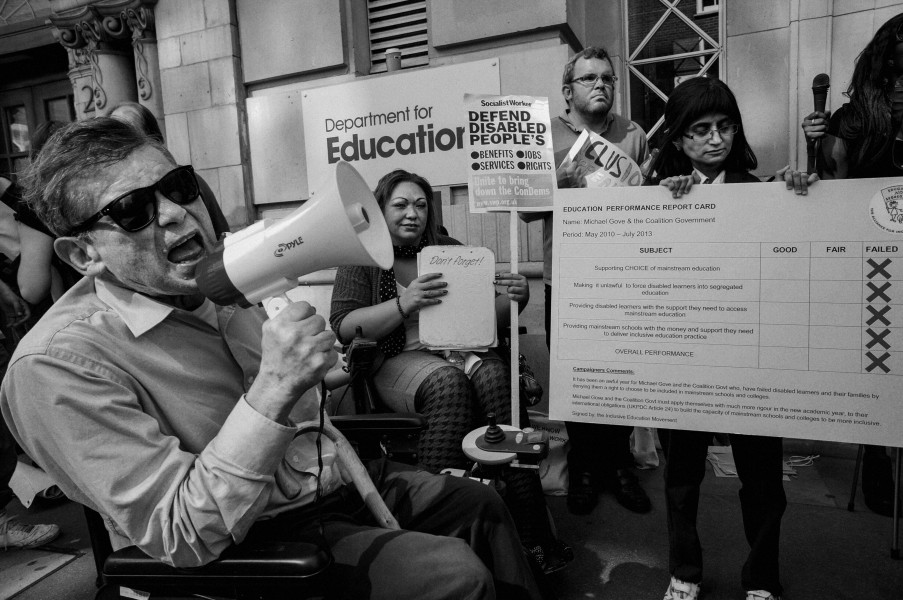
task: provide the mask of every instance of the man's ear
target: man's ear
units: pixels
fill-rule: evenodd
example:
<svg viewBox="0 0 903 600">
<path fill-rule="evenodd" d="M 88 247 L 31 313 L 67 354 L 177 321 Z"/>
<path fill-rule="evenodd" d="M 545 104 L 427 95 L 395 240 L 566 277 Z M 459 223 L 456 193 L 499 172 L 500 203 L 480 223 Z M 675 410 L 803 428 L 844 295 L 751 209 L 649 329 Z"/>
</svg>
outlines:
<svg viewBox="0 0 903 600">
<path fill-rule="evenodd" d="M 54 250 L 59 257 L 81 274 L 87 276 L 96 276 L 107 270 L 104 262 L 94 245 L 84 237 L 67 236 L 54 239 Z"/>
<path fill-rule="evenodd" d="M 569 104 L 573 96 L 573 92 L 571 88 L 571 84 L 564 84 L 562 87 L 562 93 L 564 97 L 568 104 Z"/>
</svg>

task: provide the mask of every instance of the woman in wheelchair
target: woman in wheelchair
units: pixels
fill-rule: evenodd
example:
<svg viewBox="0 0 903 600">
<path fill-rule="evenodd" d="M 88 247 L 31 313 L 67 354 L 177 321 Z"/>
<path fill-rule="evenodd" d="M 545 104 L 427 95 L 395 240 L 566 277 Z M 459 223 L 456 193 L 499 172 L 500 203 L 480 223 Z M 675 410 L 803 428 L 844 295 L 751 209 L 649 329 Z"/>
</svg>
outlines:
<svg viewBox="0 0 903 600">
<path fill-rule="evenodd" d="M 398 169 L 381 178 L 374 193 L 382 210 L 392 239 L 395 257 L 393 267 L 386 271 L 373 267 L 346 266 L 338 269 L 333 290 L 330 323 L 341 342 L 349 344 L 359 326 L 365 337 L 376 339 L 384 359 L 372 378 L 385 408 L 398 412 L 418 412 L 428 420 L 428 429 L 421 436 L 418 451 L 419 467 L 434 473 L 444 468 L 467 468 L 468 462 L 461 448 L 462 439 L 474 428 L 486 424 L 488 413 L 496 413 L 500 423 L 510 422 L 510 381 L 507 363 L 491 350 L 480 354 L 481 361 L 467 369 L 446 359 L 443 354 L 427 350 L 418 337 L 419 310 L 440 303 L 450 291 L 440 272 L 418 275 L 417 254 L 429 245 L 461 245 L 457 240 L 440 234 L 432 210 L 432 187 L 423 177 Z M 506 502 L 516 523 L 525 549 L 546 573 L 563 567 L 571 556 L 570 549 L 554 539 L 538 474 L 534 470 L 509 469 L 503 477 L 506 484 Z M 499 274 L 495 283 L 507 293 L 496 295 L 497 322 L 508 320 L 511 300 L 516 302 L 522 310 L 530 298 L 526 277 L 508 272 Z M 521 423 L 527 424 L 526 408 L 522 407 Z"/>
</svg>

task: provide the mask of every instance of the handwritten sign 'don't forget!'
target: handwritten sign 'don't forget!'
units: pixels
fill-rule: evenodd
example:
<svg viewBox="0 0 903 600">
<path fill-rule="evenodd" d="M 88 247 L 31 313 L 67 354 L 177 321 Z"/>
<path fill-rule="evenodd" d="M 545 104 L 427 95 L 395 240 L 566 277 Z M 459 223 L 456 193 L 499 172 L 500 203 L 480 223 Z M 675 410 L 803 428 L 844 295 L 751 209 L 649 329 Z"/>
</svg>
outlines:
<svg viewBox="0 0 903 600">
<path fill-rule="evenodd" d="M 418 256 L 418 274 L 441 273 L 442 279 L 448 283 L 448 294 L 442 298 L 442 303 L 422 309 L 419 314 L 420 341 L 432 349 L 448 349 L 465 350 L 482 349 L 496 345 L 496 324 L 494 279 L 495 259 L 491 250 L 485 247 L 463 246 L 427 246 Z"/>
</svg>

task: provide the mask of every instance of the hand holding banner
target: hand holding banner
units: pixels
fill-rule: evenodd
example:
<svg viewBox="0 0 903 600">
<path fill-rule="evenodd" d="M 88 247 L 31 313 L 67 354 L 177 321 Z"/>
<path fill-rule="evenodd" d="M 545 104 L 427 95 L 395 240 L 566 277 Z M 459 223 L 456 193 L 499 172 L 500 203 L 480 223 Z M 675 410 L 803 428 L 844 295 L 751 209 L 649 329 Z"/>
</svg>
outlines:
<svg viewBox="0 0 903 600">
<path fill-rule="evenodd" d="M 585 174 L 586 188 L 596 188 L 618 186 L 634 186 L 641 185 L 644 179 L 639 166 L 633 159 L 614 144 L 594 133 L 584 130 L 573 145 L 560 168 L 565 168 L 570 163 L 574 163 Z"/>
</svg>

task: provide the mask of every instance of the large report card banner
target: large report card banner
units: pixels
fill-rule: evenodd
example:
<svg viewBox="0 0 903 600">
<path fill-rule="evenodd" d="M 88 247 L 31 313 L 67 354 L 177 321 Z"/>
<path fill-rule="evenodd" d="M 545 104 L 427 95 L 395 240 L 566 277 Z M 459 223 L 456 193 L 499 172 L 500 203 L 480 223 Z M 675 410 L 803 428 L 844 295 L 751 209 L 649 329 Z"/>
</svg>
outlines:
<svg viewBox="0 0 903 600">
<path fill-rule="evenodd" d="M 797 197 L 780 183 L 697 186 L 678 201 L 663 187 L 560 190 L 556 192 L 551 353 L 551 418 L 563 420 L 744 433 L 903 446 L 903 215 L 897 202 L 903 199 L 903 182 L 899 179 L 818 182 L 806 197 Z"/>
</svg>

